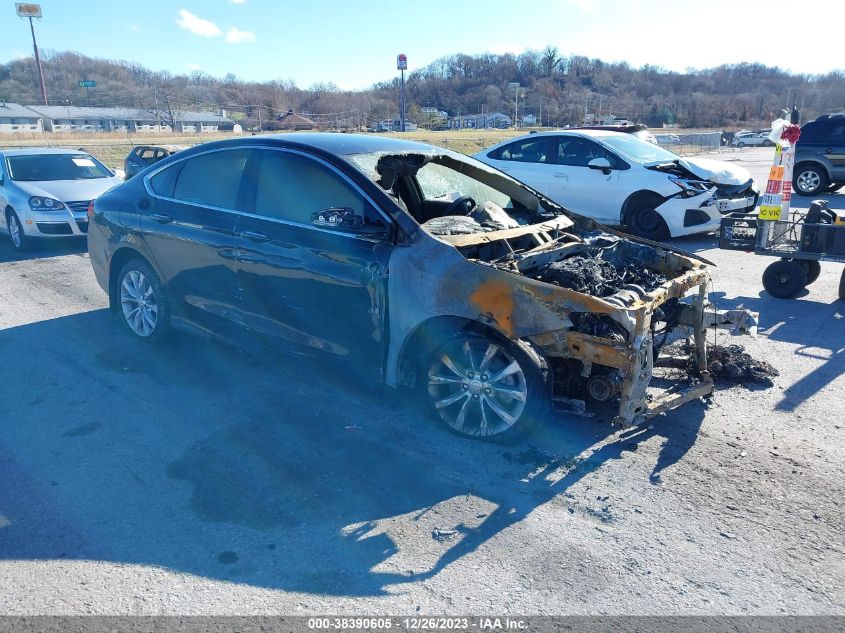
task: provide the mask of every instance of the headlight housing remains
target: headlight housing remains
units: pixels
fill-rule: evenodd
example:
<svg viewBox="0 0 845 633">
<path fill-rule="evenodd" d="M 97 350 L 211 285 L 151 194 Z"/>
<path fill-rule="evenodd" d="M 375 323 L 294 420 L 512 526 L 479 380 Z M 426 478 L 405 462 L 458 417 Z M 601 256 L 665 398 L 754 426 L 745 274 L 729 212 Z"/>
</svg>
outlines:
<svg viewBox="0 0 845 633">
<path fill-rule="evenodd" d="M 60 210 L 65 208 L 65 204 L 60 201 L 49 197 L 34 196 L 29 199 L 29 206 L 32 211 L 41 212 L 46 212 Z"/>
<path fill-rule="evenodd" d="M 681 189 L 680 195 L 684 197 L 692 197 L 705 192 L 711 189 L 713 185 L 711 183 L 704 181 L 687 179 L 679 177 L 671 176 L 670 181 Z"/>
</svg>

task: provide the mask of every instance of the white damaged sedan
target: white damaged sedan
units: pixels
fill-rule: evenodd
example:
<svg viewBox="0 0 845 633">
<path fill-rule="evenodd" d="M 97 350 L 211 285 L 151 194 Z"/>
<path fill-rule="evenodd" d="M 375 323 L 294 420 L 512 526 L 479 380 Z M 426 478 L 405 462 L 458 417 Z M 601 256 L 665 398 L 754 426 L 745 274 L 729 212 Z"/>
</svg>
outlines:
<svg viewBox="0 0 845 633">
<path fill-rule="evenodd" d="M 75 150 L 43 148 L 0 149 L 0 230 L 8 233 L 16 250 L 26 251 L 33 240 L 38 238 L 83 237 L 87 235 L 88 221 L 87 211 L 92 200 L 109 189 L 123 182 L 121 178 L 89 154 Z"/>
<path fill-rule="evenodd" d="M 663 148 L 625 133 L 600 130 L 574 130 L 530 134 L 506 141 L 478 152 L 474 157 L 524 182 L 572 211 L 606 224 L 621 225 L 632 234 L 655 240 L 692 234 L 718 231 L 722 215 L 754 209 L 759 194 L 747 169 L 721 161 L 679 156 Z"/>
</svg>

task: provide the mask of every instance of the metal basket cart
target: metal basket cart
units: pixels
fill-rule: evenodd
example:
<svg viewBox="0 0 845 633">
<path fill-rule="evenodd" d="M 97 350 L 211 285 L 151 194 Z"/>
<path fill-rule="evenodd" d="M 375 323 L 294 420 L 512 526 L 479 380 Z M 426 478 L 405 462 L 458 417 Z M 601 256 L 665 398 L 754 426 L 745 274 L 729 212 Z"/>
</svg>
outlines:
<svg viewBox="0 0 845 633">
<path fill-rule="evenodd" d="M 794 213 L 788 221 L 761 221 L 755 216 L 735 216 L 722 218 L 720 233 L 720 248 L 728 250 L 738 250 L 780 258 L 765 269 L 762 280 L 765 289 L 773 296 L 786 299 L 795 297 L 807 286 L 818 278 L 821 270 L 819 261 L 845 262 L 845 225 L 825 223 L 807 222 L 808 218 L 817 217 L 820 210 L 827 210 L 826 202 L 814 202 L 810 212 L 803 214 Z M 845 269 L 839 283 L 839 297 L 845 300 Z"/>
</svg>

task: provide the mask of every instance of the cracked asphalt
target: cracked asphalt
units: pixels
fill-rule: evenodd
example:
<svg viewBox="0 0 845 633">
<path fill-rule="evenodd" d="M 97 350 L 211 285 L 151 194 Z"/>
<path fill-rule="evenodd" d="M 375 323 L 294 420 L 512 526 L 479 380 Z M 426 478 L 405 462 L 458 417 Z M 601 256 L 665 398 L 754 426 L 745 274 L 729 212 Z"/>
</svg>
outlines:
<svg viewBox="0 0 845 633">
<path fill-rule="evenodd" d="M 555 414 L 541 431 L 516 446 L 503 447 L 455 437 L 422 412 L 413 397 L 363 382 L 353 367 L 314 359 L 246 352 L 183 333 L 158 348 L 135 341 L 120 329 L 94 279 L 83 244 L 50 245 L 22 258 L 0 237 L 0 614 L 525 614 L 845 614 L 845 542 L 843 538 L 845 303 L 836 299 L 841 265 L 824 263 L 820 279 L 795 301 L 775 300 L 762 291 L 761 273 L 771 259 L 718 250 L 714 235 L 676 240 L 675 244 L 716 261 L 714 296 L 720 307 L 747 307 L 761 312 L 760 336 L 736 341 L 781 371 L 770 389 L 721 388 L 710 403 L 694 403 L 624 432 L 594 420 Z M 751 149 L 717 156 L 746 164 L 760 181 L 766 176 L 772 151 Z M 837 208 L 845 208 L 845 194 L 828 197 Z"/>
</svg>

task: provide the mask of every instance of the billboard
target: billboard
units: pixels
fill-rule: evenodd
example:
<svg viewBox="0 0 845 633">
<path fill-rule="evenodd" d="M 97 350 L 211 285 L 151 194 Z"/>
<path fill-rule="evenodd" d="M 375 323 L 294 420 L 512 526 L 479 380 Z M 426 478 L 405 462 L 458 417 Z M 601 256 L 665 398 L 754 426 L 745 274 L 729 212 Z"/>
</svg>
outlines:
<svg viewBox="0 0 845 633">
<path fill-rule="evenodd" d="M 30 18 L 42 18 L 41 6 L 39 4 L 21 3 L 16 3 L 16 12 L 19 17 Z"/>
</svg>

